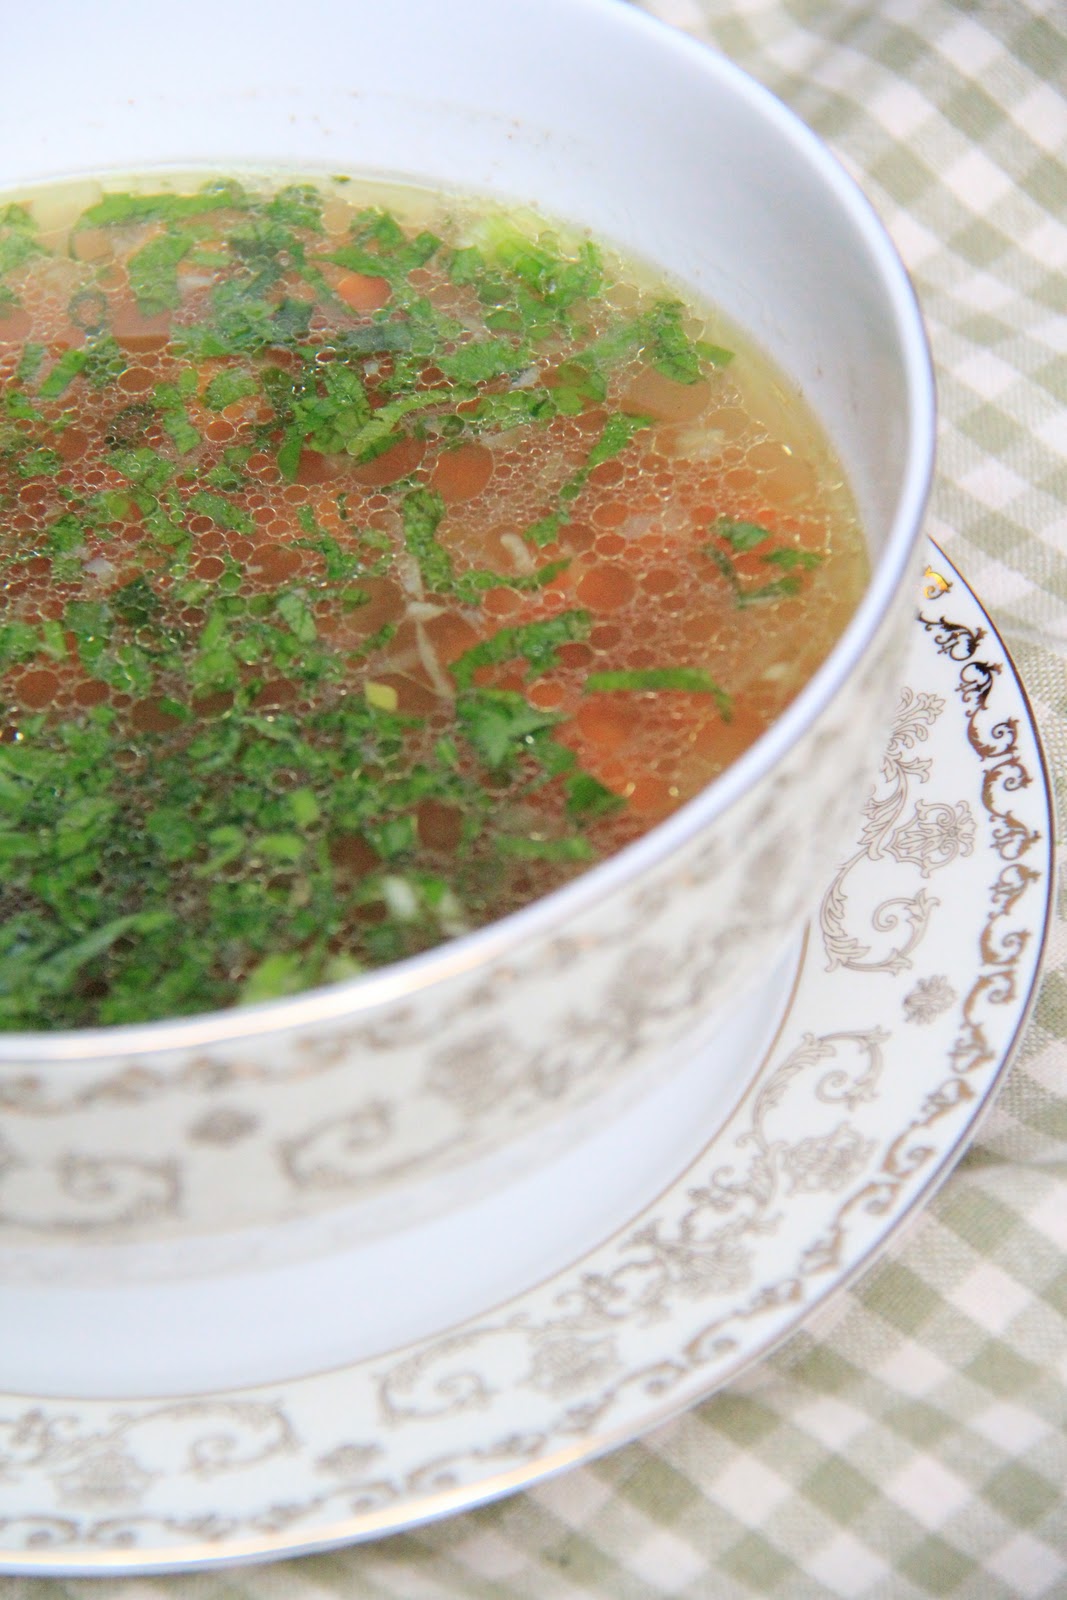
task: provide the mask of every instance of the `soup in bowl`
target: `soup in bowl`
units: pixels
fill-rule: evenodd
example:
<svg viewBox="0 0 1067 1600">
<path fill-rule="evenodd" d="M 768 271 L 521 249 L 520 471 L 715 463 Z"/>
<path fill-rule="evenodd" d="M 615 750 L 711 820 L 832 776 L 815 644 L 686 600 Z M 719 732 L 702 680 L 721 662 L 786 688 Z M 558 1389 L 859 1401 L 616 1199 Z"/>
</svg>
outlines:
<svg viewBox="0 0 1067 1600">
<path fill-rule="evenodd" d="M 0 1098 L 9 1116 L 0 1209 L 11 1246 L 174 1240 L 176 1247 L 304 1219 L 376 1233 L 466 1200 L 595 1127 L 669 1070 L 670 1057 L 763 980 L 802 922 L 841 832 L 851 825 L 896 693 L 932 447 L 930 376 L 921 325 L 904 273 L 867 205 L 811 135 L 730 64 L 610 3 L 436 9 L 412 2 L 383 15 L 321 6 L 321 29 L 269 6 L 252 41 L 193 4 L 163 52 L 149 22 L 123 3 L 64 16 L 48 107 L 16 88 L 6 118 L 0 347 L 7 405 L 3 772 L 11 807 Z M 12 48 L 31 59 L 41 24 L 25 17 Z"/>
</svg>

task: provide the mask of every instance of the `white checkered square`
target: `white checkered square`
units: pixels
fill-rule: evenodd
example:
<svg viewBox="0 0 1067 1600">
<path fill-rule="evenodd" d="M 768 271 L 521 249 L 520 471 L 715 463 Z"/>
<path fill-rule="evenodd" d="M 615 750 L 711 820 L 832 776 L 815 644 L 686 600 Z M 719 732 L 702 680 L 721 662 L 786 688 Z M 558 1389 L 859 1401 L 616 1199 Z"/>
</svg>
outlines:
<svg viewBox="0 0 1067 1600">
<path fill-rule="evenodd" d="M 937 114 L 927 97 L 914 86 L 906 82 L 893 81 L 872 96 L 868 106 L 869 112 L 894 139 L 909 141 L 922 126 Z"/>
<path fill-rule="evenodd" d="M 953 1306 L 964 1312 L 983 1329 L 998 1335 L 1004 1332 L 1017 1315 L 1024 1311 L 1033 1299 L 1030 1290 L 992 1262 L 982 1262 L 975 1270 L 953 1288 L 952 1297 Z"/>
<path fill-rule="evenodd" d="M 689 1585 L 694 1584 L 707 1572 L 706 1557 L 673 1531 L 659 1528 L 643 1540 L 631 1552 L 628 1559 L 628 1567 L 637 1577 L 645 1580 L 655 1594 L 661 1588 L 670 1593 L 682 1593 Z"/>
<path fill-rule="evenodd" d="M 886 1563 L 865 1544 L 848 1532 L 844 1531 L 835 1536 L 831 1542 L 809 1558 L 808 1565 L 813 1578 L 833 1600 L 859 1600 L 877 1584 L 886 1580 L 890 1570 Z"/>
<path fill-rule="evenodd" d="M 532 1492 L 538 1503 L 555 1516 L 573 1527 L 583 1527 L 612 1500 L 615 1492 L 613 1484 L 603 1479 L 593 1471 L 578 1469 L 546 1479 Z"/>
<path fill-rule="evenodd" d="M 981 78 L 984 69 L 1001 55 L 1003 47 L 994 33 L 982 27 L 980 23 L 968 17 L 959 20 L 941 32 L 937 40 L 937 47 L 941 55 L 961 72 L 973 77 Z"/>
<path fill-rule="evenodd" d="M 745 1526 L 763 1525 L 777 1507 L 787 1500 L 794 1491 L 788 1482 L 750 1454 L 742 1453 L 709 1485 L 711 1497 Z"/>
<path fill-rule="evenodd" d="M 1020 246 L 1030 258 L 1048 270 L 1062 269 L 1067 263 L 1067 225 L 1040 213 L 1017 241 Z M 1067 169 L 1063 179 L 1067 186 Z"/>
<path fill-rule="evenodd" d="M 1052 154 L 1062 154 L 1067 141 L 1067 98 L 1050 83 L 1041 83 L 1011 109 L 1011 119 L 1040 149 Z"/>
<path fill-rule="evenodd" d="M 953 364 L 953 373 L 958 380 L 986 400 L 996 399 L 1018 382 L 1019 376 L 1015 368 L 992 352 L 982 351 Z"/>
<path fill-rule="evenodd" d="M 971 1486 L 931 1456 L 917 1456 L 882 1486 L 891 1500 L 908 1512 L 923 1526 L 931 1530 L 939 1529 L 967 1504 L 972 1494 Z"/>
<path fill-rule="evenodd" d="M 878 1366 L 875 1375 L 884 1385 L 917 1399 L 924 1398 L 945 1383 L 951 1374 L 951 1368 L 931 1351 L 924 1348 L 914 1340 L 904 1339 Z"/>
<path fill-rule="evenodd" d="M 1051 1431 L 1049 1421 L 1027 1409 L 1007 1401 L 998 1401 L 990 1406 L 971 1421 L 970 1427 L 1006 1453 L 1027 1455 Z"/>
<path fill-rule="evenodd" d="M 1012 179 L 1004 169 L 993 162 L 980 148 L 972 147 L 966 153 L 950 164 L 942 175 L 942 183 L 970 210 L 985 216 L 997 201 L 1013 189 Z"/>
<path fill-rule="evenodd" d="M 1027 492 L 1029 486 L 1026 480 L 999 461 L 986 459 L 961 477 L 960 482 L 964 490 L 987 507 L 999 510 L 1009 505 Z"/>
<path fill-rule="evenodd" d="M 1015 300 L 1015 291 L 1001 279 L 990 273 L 977 271 L 969 273 L 954 289 L 954 300 L 979 312 L 996 313 L 1006 306 L 1012 305 Z"/>
<path fill-rule="evenodd" d="M 862 1411 L 832 1396 L 825 1396 L 799 1407 L 794 1413 L 793 1420 L 804 1433 L 815 1439 L 828 1450 L 837 1453 L 845 1451 L 850 1442 L 870 1426 L 870 1418 Z"/>
<path fill-rule="evenodd" d="M 941 241 L 935 233 L 907 211 L 897 210 L 886 217 L 887 227 L 905 264 L 913 271 L 937 256 L 943 248 Z"/>
<path fill-rule="evenodd" d="M 1057 1600 L 1065 1591 L 1059 1585 L 1067 1580 L 1067 1570 L 1062 1552 L 1057 1552 L 1042 1541 L 1027 1533 L 1019 1533 L 986 1561 L 986 1566 L 1005 1581 L 1014 1600 Z"/>
<path fill-rule="evenodd" d="M 504 1581 L 515 1576 L 526 1564 L 526 1558 L 522 1550 L 508 1538 L 489 1528 L 481 1528 L 476 1532 L 451 1548 L 452 1557 L 486 1580 Z"/>
<path fill-rule="evenodd" d="M 1067 1185 L 1060 1183 L 1051 1185 L 1045 1194 L 1029 1209 L 1028 1218 L 1029 1224 L 1043 1234 L 1062 1250 L 1067 1251 Z M 1051 1091 L 1058 1077 L 1061 1090 L 1063 1081 L 1064 1061 L 1063 1048 L 1061 1044 L 1044 1054 L 1049 1068 L 1048 1087 Z"/>
<path fill-rule="evenodd" d="M 1035 434 L 1041 441 L 1056 453 L 1067 456 L 1067 411 L 1060 411 L 1052 414 L 1035 428 Z"/>
</svg>

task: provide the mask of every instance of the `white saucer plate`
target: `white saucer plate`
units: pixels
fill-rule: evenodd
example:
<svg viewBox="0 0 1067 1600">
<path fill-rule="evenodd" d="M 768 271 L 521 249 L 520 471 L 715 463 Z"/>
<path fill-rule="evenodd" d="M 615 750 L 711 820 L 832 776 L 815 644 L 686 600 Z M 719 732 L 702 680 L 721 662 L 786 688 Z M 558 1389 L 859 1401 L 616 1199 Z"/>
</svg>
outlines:
<svg viewBox="0 0 1067 1600">
<path fill-rule="evenodd" d="M 962 1153 L 1005 1071 L 1034 992 L 1052 896 L 1049 781 L 1026 698 L 1004 647 L 977 600 L 934 546 L 891 741 L 858 829 L 814 912 L 795 984 L 773 1045 L 752 1068 L 746 1093 L 697 1156 L 681 1151 L 668 1188 L 614 1213 L 611 1237 L 486 1311 L 484 1290 L 443 1332 L 287 1381 L 190 1394 L 178 1373 L 166 1399 L 0 1394 L 0 1571 L 46 1575 L 146 1572 L 275 1558 L 385 1534 L 495 1498 L 623 1443 L 711 1393 L 797 1328 L 813 1308 L 865 1266 L 936 1187 Z M 589 1194 L 608 1179 L 590 1156 Z"/>
</svg>

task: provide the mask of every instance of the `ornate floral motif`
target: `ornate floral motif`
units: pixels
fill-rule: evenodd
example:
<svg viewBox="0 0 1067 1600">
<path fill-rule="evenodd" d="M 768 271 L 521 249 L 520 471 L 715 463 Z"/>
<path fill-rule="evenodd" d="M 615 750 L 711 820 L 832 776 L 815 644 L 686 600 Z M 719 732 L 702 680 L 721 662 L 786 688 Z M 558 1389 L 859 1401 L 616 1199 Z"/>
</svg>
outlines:
<svg viewBox="0 0 1067 1600">
<path fill-rule="evenodd" d="M 943 615 L 935 619 L 919 615 L 923 628 L 932 635 L 938 651 L 961 664 L 957 691 L 965 707 L 967 740 L 983 766 L 982 801 L 991 823 L 991 845 L 1005 865 L 993 888 L 993 906 L 980 939 L 984 969 L 964 1000 L 962 1023 L 951 1053 L 954 1070 L 968 1074 L 996 1059 L 982 1019 L 988 1007 L 1006 1005 L 1016 998 L 1015 973 L 1032 937 L 1029 928 L 1011 927 L 1018 901 L 1043 874 L 1022 861 L 1041 841 L 1041 833 L 1020 820 L 1012 808 L 1012 796 L 1026 789 L 1035 779 L 1020 754 L 1020 725 L 1017 716 L 994 715 L 989 704 L 1003 664 L 981 659 L 978 653 L 986 631 L 947 620 Z"/>
<path fill-rule="evenodd" d="M 957 994 L 945 975 L 935 975 L 919 980 L 914 987 L 904 998 L 902 1002 L 906 1021 L 912 1023 L 927 1024 L 932 1022 L 950 1008 L 957 1001 Z"/>
<path fill-rule="evenodd" d="M 862 865 L 876 863 L 888 855 L 899 862 L 915 864 L 922 879 L 972 848 L 974 826 L 966 801 L 953 806 L 917 801 L 908 820 L 904 819 L 912 784 L 924 784 L 930 779 L 931 761 L 914 753 L 930 738 L 934 725 L 944 712 L 945 702 L 939 695 L 903 688 L 892 736 L 882 763 L 882 791 L 875 791 L 864 806 L 865 822 L 857 850 L 838 869 L 820 906 L 819 923 L 827 958 L 828 972 L 842 966 L 854 971 L 882 971 L 893 975 L 911 966 L 912 955 L 924 937 L 936 902 L 924 889 L 877 903 L 869 921 L 874 933 L 894 933 L 904 921 L 910 930 L 905 940 L 876 956 L 873 946 L 850 931 L 847 925 L 848 896 L 844 884 Z"/>
<path fill-rule="evenodd" d="M 64 1152 L 49 1168 L 25 1158 L 13 1145 L 0 1138 L 0 1225 L 45 1235 L 74 1236 L 110 1232 L 113 1228 L 179 1214 L 181 1202 L 180 1167 L 175 1160 L 140 1160 L 122 1156 L 92 1156 L 73 1151 Z"/>
<path fill-rule="evenodd" d="M 20 1482 L 54 1498 L 57 1508 L 97 1518 L 107 1512 L 108 1516 L 96 1525 L 108 1542 L 136 1544 L 138 1519 L 155 1486 L 162 1481 L 213 1482 L 223 1475 L 238 1474 L 296 1450 L 298 1441 L 289 1420 L 278 1403 L 232 1400 L 193 1400 L 141 1407 L 113 1408 L 106 1422 L 84 1423 L 75 1411 L 37 1405 L 9 1414 L 0 1413 L 0 1484 Z M 50 1518 L 34 1514 L 28 1521 L 45 1539 L 61 1542 L 81 1526 L 81 1518 Z M 202 1520 L 196 1531 L 201 1537 L 212 1537 Z M 0 1514 L 0 1534 L 13 1526 Z M 151 1511 L 146 1518 L 149 1528 L 158 1521 Z"/>
<path fill-rule="evenodd" d="M 342 1443 L 315 1460 L 315 1471 L 342 1478 L 360 1478 L 382 1454 L 382 1447 L 376 1443 Z"/>
<path fill-rule="evenodd" d="M 250 1113 L 240 1108 L 221 1106 L 203 1114 L 189 1127 L 189 1137 L 192 1141 L 209 1145 L 228 1146 L 237 1143 L 254 1132 L 258 1124 L 257 1119 Z"/>
<path fill-rule="evenodd" d="M 953 587 L 952 583 L 931 566 L 927 566 L 924 573 L 924 597 L 928 600 L 932 601 L 951 591 Z"/>
<path fill-rule="evenodd" d="M 567 1334 L 541 1341 L 535 1350 L 526 1382 L 532 1387 L 554 1396 L 564 1396 L 585 1391 L 619 1370 L 620 1362 L 614 1341 L 608 1337 L 590 1338 Z"/>
<path fill-rule="evenodd" d="M 849 1123 L 841 1122 L 826 1134 L 801 1140 L 783 1151 L 782 1165 L 788 1180 L 788 1193 L 793 1194 L 841 1190 L 866 1164 L 875 1146 L 875 1140 L 865 1140 Z"/>
<path fill-rule="evenodd" d="M 957 854 L 970 855 L 974 846 L 975 824 L 969 805 L 963 800 L 953 806 L 943 803 L 929 803 L 921 800 L 916 802 L 914 813 L 910 821 L 896 830 L 886 847 L 896 860 L 917 865 L 922 877 L 927 878 L 936 870 L 952 861 Z"/>
<path fill-rule="evenodd" d="M 148 1471 L 127 1449 L 112 1445 L 81 1455 L 68 1467 L 55 1473 L 54 1480 L 60 1502 L 89 1510 L 121 1508 L 140 1501 L 148 1487 L 158 1475 Z"/>
<path fill-rule="evenodd" d="M 300 1188 L 347 1189 L 373 1177 L 380 1165 L 392 1117 L 391 1107 L 383 1101 L 371 1101 L 340 1118 L 330 1117 L 317 1123 L 297 1138 L 281 1141 L 278 1158 L 294 1184 Z"/>
</svg>

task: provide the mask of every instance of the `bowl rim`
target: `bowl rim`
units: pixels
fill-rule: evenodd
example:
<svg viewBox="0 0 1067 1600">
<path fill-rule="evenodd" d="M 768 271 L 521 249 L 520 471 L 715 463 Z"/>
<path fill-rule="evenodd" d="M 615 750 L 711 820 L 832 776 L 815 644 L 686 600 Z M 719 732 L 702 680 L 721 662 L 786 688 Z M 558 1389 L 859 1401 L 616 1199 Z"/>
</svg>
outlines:
<svg viewBox="0 0 1067 1600">
<path fill-rule="evenodd" d="M 860 603 L 829 655 L 771 727 L 712 783 L 643 836 L 528 905 L 422 953 L 344 981 L 266 1002 L 137 1023 L 48 1031 L 0 1032 L 0 1066 L 123 1059 L 189 1050 L 311 1029 L 345 1018 L 356 1021 L 402 999 L 492 965 L 592 908 L 679 850 L 765 778 L 839 694 L 878 631 L 908 573 L 921 533 L 934 467 L 936 402 L 932 357 L 916 293 L 894 243 L 864 192 L 822 140 L 770 90 L 717 50 L 618 0 L 567 0 L 604 26 L 635 33 L 644 48 L 676 57 L 750 105 L 809 166 L 846 215 L 865 250 L 896 330 L 907 403 L 905 464 L 885 545 Z"/>
</svg>

